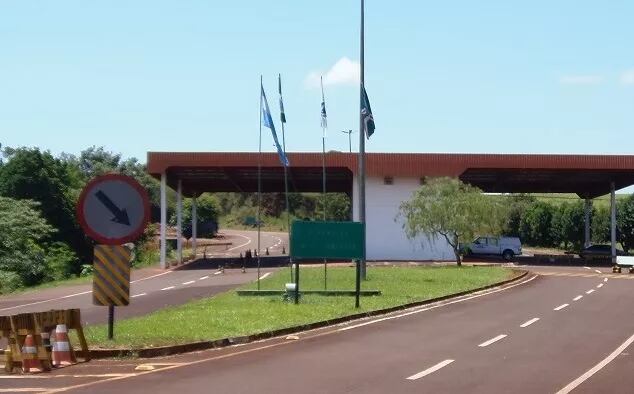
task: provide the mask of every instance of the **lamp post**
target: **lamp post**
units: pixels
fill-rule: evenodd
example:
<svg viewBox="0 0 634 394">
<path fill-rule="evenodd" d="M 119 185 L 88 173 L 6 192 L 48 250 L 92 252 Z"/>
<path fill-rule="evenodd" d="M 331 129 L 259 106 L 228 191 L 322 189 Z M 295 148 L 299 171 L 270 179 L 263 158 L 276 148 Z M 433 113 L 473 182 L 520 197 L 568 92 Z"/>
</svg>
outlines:
<svg viewBox="0 0 634 394">
<path fill-rule="evenodd" d="M 353 132 L 353 130 L 343 130 L 340 132 L 348 134 L 349 140 L 349 150 L 350 154 L 352 152 L 351 147 L 351 135 Z"/>
</svg>

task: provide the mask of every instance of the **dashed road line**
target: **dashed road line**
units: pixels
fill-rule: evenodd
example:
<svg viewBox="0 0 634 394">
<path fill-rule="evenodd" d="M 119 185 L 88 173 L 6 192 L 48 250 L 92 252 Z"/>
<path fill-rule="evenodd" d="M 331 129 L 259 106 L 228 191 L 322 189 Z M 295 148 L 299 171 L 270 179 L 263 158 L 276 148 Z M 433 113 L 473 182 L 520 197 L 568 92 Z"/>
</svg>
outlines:
<svg viewBox="0 0 634 394">
<path fill-rule="evenodd" d="M 600 288 L 604 286 L 604 285 L 605 284 L 601 283 L 597 285 L 597 288 Z"/>
<path fill-rule="evenodd" d="M 536 322 L 541 319 L 539 318 L 533 318 L 529 320 L 521 325 L 519 326 L 523 328 L 527 327 Z"/>
<path fill-rule="evenodd" d="M 587 266 L 582 267 L 586 269 L 588 270 L 591 270 L 591 268 Z"/>
<path fill-rule="evenodd" d="M 175 286 L 171 286 L 167 287 L 160 290 L 163 291 L 170 290 L 175 288 Z"/>
<path fill-rule="evenodd" d="M 271 273 L 269 272 L 270 273 L 266 273 L 260 277 L 259 276 L 259 280 L 262 280 L 269 276 L 270 276 Z"/>
<path fill-rule="evenodd" d="M 501 334 L 493 338 L 478 345 L 480 347 L 486 347 L 508 336 L 505 334 Z"/>
<path fill-rule="evenodd" d="M 199 280 L 205 280 L 209 278 L 208 274 L 207 276 L 202 276 L 204 277 L 199 278 Z"/>
<path fill-rule="evenodd" d="M 584 295 L 579 295 L 573 299 L 573 301 L 577 301 L 581 299 L 583 296 Z"/>
<path fill-rule="evenodd" d="M 184 282 L 181 284 L 185 285 L 189 285 L 195 283 L 195 281 L 193 280 L 191 281 Z"/>
<path fill-rule="evenodd" d="M 604 282 L 607 282 L 608 280 L 608 278 L 604 278 Z"/>
<path fill-rule="evenodd" d="M 450 364 L 454 362 L 456 360 L 449 359 L 441 362 L 425 370 L 413 375 L 406 378 L 408 380 L 416 380 L 428 375 L 441 369 Z"/>
<path fill-rule="evenodd" d="M 553 309 L 554 311 L 558 311 L 563 309 L 567 307 L 568 306 L 570 305 L 566 303 L 567 304 L 563 304 Z"/>
<path fill-rule="evenodd" d="M 519 283 L 515 284 L 495 290 L 482 293 L 444 303 L 439 303 L 434 305 L 421 307 L 412 311 L 396 315 L 376 319 L 354 325 L 341 328 L 337 331 L 346 331 L 389 320 L 397 319 L 411 315 L 435 309 L 466 301 L 477 298 L 507 290 L 527 283 L 539 277 L 536 275 Z"/>
<path fill-rule="evenodd" d="M 603 272 L 599 270 L 594 270 L 595 272 L 600 274 Z"/>
<path fill-rule="evenodd" d="M 589 289 L 591 290 L 586 291 L 586 294 L 590 294 L 594 292 L 596 290 L 592 289 Z"/>
<path fill-rule="evenodd" d="M 144 296 L 148 294 L 146 293 L 139 293 L 141 294 L 132 295 L 131 298 L 134 298 Z"/>
<path fill-rule="evenodd" d="M 579 377 L 557 392 L 556 394 L 565 394 L 569 393 L 607 365 L 617 357 L 627 348 L 634 342 L 634 334 L 621 345 L 617 349 L 596 365 L 592 368 Z"/>
<path fill-rule="evenodd" d="M 214 273 L 212 274 L 214 275 L 219 275 L 223 273 L 222 271 L 218 271 Z"/>
</svg>

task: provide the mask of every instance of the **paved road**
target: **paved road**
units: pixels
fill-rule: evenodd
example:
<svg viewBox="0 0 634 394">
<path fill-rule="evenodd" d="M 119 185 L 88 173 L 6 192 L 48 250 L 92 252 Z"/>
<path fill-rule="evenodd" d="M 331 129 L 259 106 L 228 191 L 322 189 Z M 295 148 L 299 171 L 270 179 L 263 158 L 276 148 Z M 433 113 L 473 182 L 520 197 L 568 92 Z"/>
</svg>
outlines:
<svg viewBox="0 0 634 394">
<path fill-rule="evenodd" d="M 63 388 L 72 392 L 110 393 L 119 391 L 129 393 L 171 393 L 175 392 L 260 393 L 298 392 L 307 393 L 465 393 L 554 393 L 565 388 L 582 393 L 631 393 L 634 382 L 632 353 L 634 349 L 628 342 L 634 341 L 634 316 L 628 308 L 634 300 L 634 275 L 613 275 L 606 269 L 567 268 L 535 267 L 542 274 L 514 286 L 460 299 L 432 307 L 421 307 L 379 318 L 374 318 L 301 334 L 299 340 L 275 339 L 245 346 L 154 360 L 96 362 L 73 367 L 73 376 L 63 370 L 54 372 L 61 377 L 42 379 L 4 379 L 5 386 L 39 389 Z M 155 371 L 139 372 L 134 369 L 140 363 L 153 363 Z M 598 364 L 595 374 L 586 373 Z"/>
<path fill-rule="evenodd" d="M 228 269 L 221 273 L 211 264 L 202 264 L 198 263 L 189 267 L 185 266 L 177 270 L 144 269 L 133 272 L 131 286 L 131 304 L 126 307 L 116 308 L 116 318 L 123 318 L 143 315 L 164 307 L 183 304 L 192 299 L 207 297 L 230 289 L 257 279 L 256 269 L 249 269 L 245 274 L 238 269 Z M 81 308 L 83 324 L 95 324 L 107 322 L 107 308 L 92 305 L 92 284 L 86 284 L 33 291 L 8 296 L 0 297 L 0 315 L 4 315 L 53 309 Z M 256 233 L 244 231 L 225 231 L 237 240 L 229 249 L 221 252 L 238 254 L 240 250 L 256 244 Z M 274 233 L 262 233 L 262 245 L 273 247 L 280 237 Z M 261 276 L 272 271 L 271 269 L 261 269 Z"/>
</svg>

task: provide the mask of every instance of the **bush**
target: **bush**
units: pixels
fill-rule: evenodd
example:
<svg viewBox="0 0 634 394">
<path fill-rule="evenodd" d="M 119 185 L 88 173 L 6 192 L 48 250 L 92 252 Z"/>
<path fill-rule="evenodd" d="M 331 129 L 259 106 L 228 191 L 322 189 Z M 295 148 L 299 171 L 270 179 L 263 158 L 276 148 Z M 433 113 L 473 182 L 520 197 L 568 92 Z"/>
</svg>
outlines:
<svg viewBox="0 0 634 394">
<path fill-rule="evenodd" d="M 20 288 L 24 285 L 20 277 L 17 273 L 8 271 L 0 271 L 0 294 L 4 293 L 8 293 L 16 290 Z"/>
<path fill-rule="evenodd" d="M 60 242 L 55 242 L 48 247 L 45 259 L 47 270 L 47 279 L 52 280 L 59 280 L 68 278 L 78 274 L 77 269 L 79 266 L 79 260 L 73 250 L 65 244 Z"/>
</svg>

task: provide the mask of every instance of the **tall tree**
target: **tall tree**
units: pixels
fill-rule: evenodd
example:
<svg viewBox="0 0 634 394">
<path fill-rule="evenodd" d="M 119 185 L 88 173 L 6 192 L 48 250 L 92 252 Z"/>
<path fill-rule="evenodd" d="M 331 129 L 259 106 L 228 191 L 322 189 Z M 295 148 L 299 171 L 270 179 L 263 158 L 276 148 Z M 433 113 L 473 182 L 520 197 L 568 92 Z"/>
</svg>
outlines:
<svg viewBox="0 0 634 394">
<path fill-rule="evenodd" d="M 407 237 L 412 238 L 421 235 L 431 239 L 444 239 L 452 247 L 458 266 L 461 265 L 459 246 L 460 240 L 471 239 L 480 234 L 496 234 L 501 232 L 506 213 L 505 205 L 498 199 L 484 195 L 479 189 L 470 185 L 463 183 L 459 179 L 442 177 L 442 178 L 427 178 L 425 185 L 415 192 L 411 199 L 401 204 L 400 213 L 405 219 L 404 227 Z"/>
<path fill-rule="evenodd" d="M 634 195 L 629 195 L 628 197 L 617 202 L 617 236 L 618 242 L 620 242 L 625 253 L 634 248 Z"/>
</svg>

